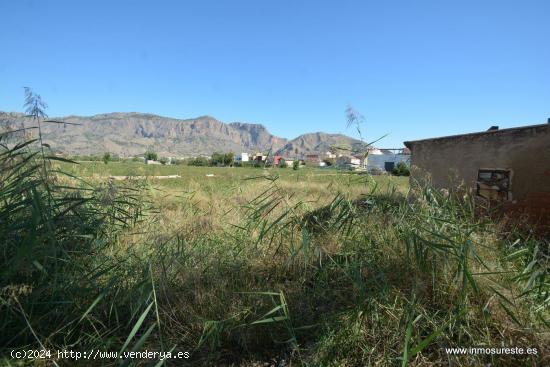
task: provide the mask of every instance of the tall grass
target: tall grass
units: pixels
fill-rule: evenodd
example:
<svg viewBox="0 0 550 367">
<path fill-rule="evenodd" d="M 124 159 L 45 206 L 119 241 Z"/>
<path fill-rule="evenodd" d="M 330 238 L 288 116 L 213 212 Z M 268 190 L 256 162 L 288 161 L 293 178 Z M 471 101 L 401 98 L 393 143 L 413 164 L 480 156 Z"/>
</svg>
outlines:
<svg viewBox="0 0 550 367">
<path fill-rule="evenodd" d="M 48 147 L 42 145 L 39 139 L 34 139 L 11 147 L 0 142 L 0 272 L 0 324 L 2 328 L 1 344 L 3 352 L 13 347 L 36 346 L 62 347 L 75 343 L 104 342 L 103 336 L 108 334 L 104 320 L 98 320 L 90 314 L 93 306 L 115 293 L 112 289 L 115 280 L 122 280 L 121 266 L 114 266 L 105 254 L 115 244 L 121 230 L 135 226 L 141 218 L 144 207 L 143 198 L 136 187 L 115 187 L 112 183 L 92 188 L 84 182 L 74 180 L 53 169 L 52 161 L 61 159 L 47 153 Z"/>
<path fill-rule="evenodd" d="M 308 198 L 295 189 L 295 185 L 269 174 L 244 181 L 242 186 L 221 188 L 213 192 L 189 191 L 170 197 L 141 181 L 88 183 L 60 171 L 52 162 L 56 160 L 34 140 L 15 146 L 2 145 L 0 155 L 0 270 L 0 324 L 2 328 L 0 344 L 7 363 L 12 348 L 35 348 L 126 351 L 151 350 L 191 351 L 190 365 L 256 365 L 261 362 L 274 365 L 349 366 L 378 365 L 542 365 L 547 362 L 549 321 L 548 240 L 514 230 L 479 215 L 471 199 L 454 193 L 444 194 L 429 187 L 417 188 L 412 201 L 399 189 L 378 187 L 362 175 L 336 178 L 340 184 L 328 183 L 326 189 Z M 453 356 L 444 353 L 447 346 L 518 346 L 539 348 L 536 356 L 483 355 Z M 241 205 L 227 205 L 232 194 L 246 196 Z M 345 187 L 362 187 L 363 195 L 358 197 Z M 97 365 L 115 365 L 118 361 L 85 361 Z M 181 366 L 181 360 L 151 361 Z M 55 360 L 59 365 L 72 365 L 75 361 Z"/>
</svg>

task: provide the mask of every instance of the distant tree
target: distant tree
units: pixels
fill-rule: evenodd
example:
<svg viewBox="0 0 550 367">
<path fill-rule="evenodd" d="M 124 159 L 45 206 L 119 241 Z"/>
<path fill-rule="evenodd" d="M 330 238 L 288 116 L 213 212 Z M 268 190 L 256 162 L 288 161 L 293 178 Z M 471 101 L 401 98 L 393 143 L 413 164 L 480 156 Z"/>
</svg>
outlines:
<svg viewBox="0 0 550 367">
<path fill-rule="evenodd" d="M 224 154 L 224 160 L 223 164 L 226 165 L 232 165 L 232 162 L 233 164 L 235 154 L 233 152 L 229 152 L 229 153 Z"/>
<path fill-rule="evenodd" d="M 287 168 L 288 166 L 287 162 L 285 161 L 287 160 L 281 159 L 280 158 L 279 164 L 279 168 Z"/>
<path fill-rule="evenodd" d="M 299 162 L 298 160 L 294 160 L 293 163 L 293 170 L 298 170 L 299 168 L 300 163 Z"/>
<path fill-rule="evenodd" d="M 166 165 L 168 162 L 168 158 L 164 157 L 161 157 L 159 160 L 159 161 L 162 165 Z"/>
<path fill-rule="evenodd" d="M 111 159 L 111 154 L 109 152 L 105 152 L 102 158 L 102 159 L 104 163 L 104 164 L 108 164 Z"/>
<path fill-rule="evenodd" d="M 212 155 L 210 162 L 211 165 L 214 166 L 223 165 L 225 160 L 225 154 L 217 152 L 214 152 Z"/>
<path fill-rule="evenodd" d="M 157 161 L 158 157 L 158 154 L 156 152 L 152 151 L 146 151 L 144 157 L 145 155 L 145 159 L 148 160 Z"/>
<path fill-rule="evenodd" d="M 207 158 L 203 157 L 199 157 L 192 159 L 188 160 L 187 165 L 192 166 L 207 166 L 209 165 L 209 161 Z"/>
</svg>

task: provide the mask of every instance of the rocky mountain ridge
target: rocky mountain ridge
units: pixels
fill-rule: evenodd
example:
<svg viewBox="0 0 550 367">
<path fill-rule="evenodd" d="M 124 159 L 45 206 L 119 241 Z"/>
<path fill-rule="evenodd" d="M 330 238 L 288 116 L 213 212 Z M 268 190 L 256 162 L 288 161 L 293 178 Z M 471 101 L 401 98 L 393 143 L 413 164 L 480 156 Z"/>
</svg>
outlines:
<svg viewBox="0 0 550 367">
<path fill-rule="evenodd" d="M 143 154 L 146 150 L 153 150 L 164 156 L 186 156 L 209 155 L 215 152 L 264 152 L 269 151 L 286 156 L 323 153 L 335 145 L 357 146 L 361 141 L 339 134 L 329 134 L 320 132 L 302 135 L 294 139 L 290 140 L 273 135 L 263 125 L 238 122 L 224 123 L 210 116 L 203 116 L 192 119 L 177 119 L 144 113 L 122 113 L 118 112 L 86 116 L 69 116 L 49 119 L 61 122 L 42 124 L 43 140 L 55 151 L 71 155 L 93 155 L 108 152 L 122 156 L 134 156 Z M 32 119 L 20 113 L 12 113 L 0 112 L 0 131 L 15 130 L 34 126 Z"/>
</svg>

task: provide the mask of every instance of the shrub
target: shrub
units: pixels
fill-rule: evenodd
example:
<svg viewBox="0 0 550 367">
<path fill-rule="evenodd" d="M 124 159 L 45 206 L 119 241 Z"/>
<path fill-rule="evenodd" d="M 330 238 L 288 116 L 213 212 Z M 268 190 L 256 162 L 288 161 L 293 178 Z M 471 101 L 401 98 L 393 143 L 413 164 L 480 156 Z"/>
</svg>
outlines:
<svg viewBox="0 0 550 367">
<path fill-rule="evenodd" d="M 392 174 L 398 176 L 409 176 L 410 174 L 410 170 L 408 166 L 403 162 L 399 162 L 394 168 L 392 171 Z"/>
<path fill-rule="evenodd" d="M 211 157 L 210 161 L 210 165 L 213 166 L 223 165 L 224 163 L 224 158 L 225 158 L 223 153 L 215 152 L 214 152 Z"/>
<path fill-rule="evenodd" d="M 161 157 L 159 160 L 159 161 L 162 165 L 166 165 L 168 162 L 168 158 L 164 157 Z"/>
<path fill-rule="evenodd" d="M 326 158 L 328 159 L 324 159 L 323 161 L 326 165 L 328 167 L 335 165 L 335 159 L 334 159 Z"/>
<path fill-rule="evenodd" d="M 225 166 L 232 165 L 234 158 L 234 153 L 230 152 L 228 153 L 224 153 L 214 152 L 212 155 L 210 163 L 213 166 Z"/>
<path fill-rule="evenodd" d="M 111 159 L 111 154 L 109 152 L 105 152 L 107 153 L 104 153 L 102 160 L 103 160 L 104 164 L 108 164 L 108 163 Z"/>
<path fill-rule="evenodd" d="M 229 152 L 224 154 L 224 162 L 223 160 L 224 165 L 228 165 L 230 166 L 232 165 L 234 160 L 234 156 L 235 156 L 233 152 Z"/>
<path fill-rule="evenodd" d="M 297 170 L 299 169 L 299 165 L 300 165 L 299 161 L 295 160 L 294 162 L 293 160 L 293 170 Z"/>
<path fill-rule="evenodd" d="M 158 157 L 157 153 L 153 151 L 146 151 L 144 157 L 145 155 L 145 159 L 148 160 L 157 161 Z"/>
<path fill-rule="evenodd" d="M 205 157 L 197 157 L 187 161 L 187 165 L 192 166 L 208 166 L 209 164 L 209 160 Z"/>
<path fill-rule="evenodd" d="M 288 166 L 287 162 L 285 161 L 287 160 L 281 159 L 279 162 L 279 168 L 287 168 Z"/>
</svg>

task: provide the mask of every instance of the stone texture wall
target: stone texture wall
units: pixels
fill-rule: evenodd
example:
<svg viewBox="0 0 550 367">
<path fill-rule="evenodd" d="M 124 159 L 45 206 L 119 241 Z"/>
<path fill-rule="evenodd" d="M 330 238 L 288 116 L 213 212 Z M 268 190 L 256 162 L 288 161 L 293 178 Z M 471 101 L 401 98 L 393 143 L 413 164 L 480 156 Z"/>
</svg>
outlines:
<svg viewBox="0 0 550 367">
<path fill-rule="evenodd" d="M 512 203 L 519 207 L 550 213 L 550 124 L 542 124 L 529 127 L 499 130 L 492 132 L 480 133 L 410 142 L 406 143 L 412 151 L 411 163 L 413 167 L 411 180 L 421 179 L 423 173 L 428 173 L 434 186 L 438 188 L 447 188 L 455 186 L 462 182 L 467 187 L 475 189 L 478 169 L 489 168 L 508 169 L 512 171 L 511 189 L 512 195 Z"/>
</svg>

